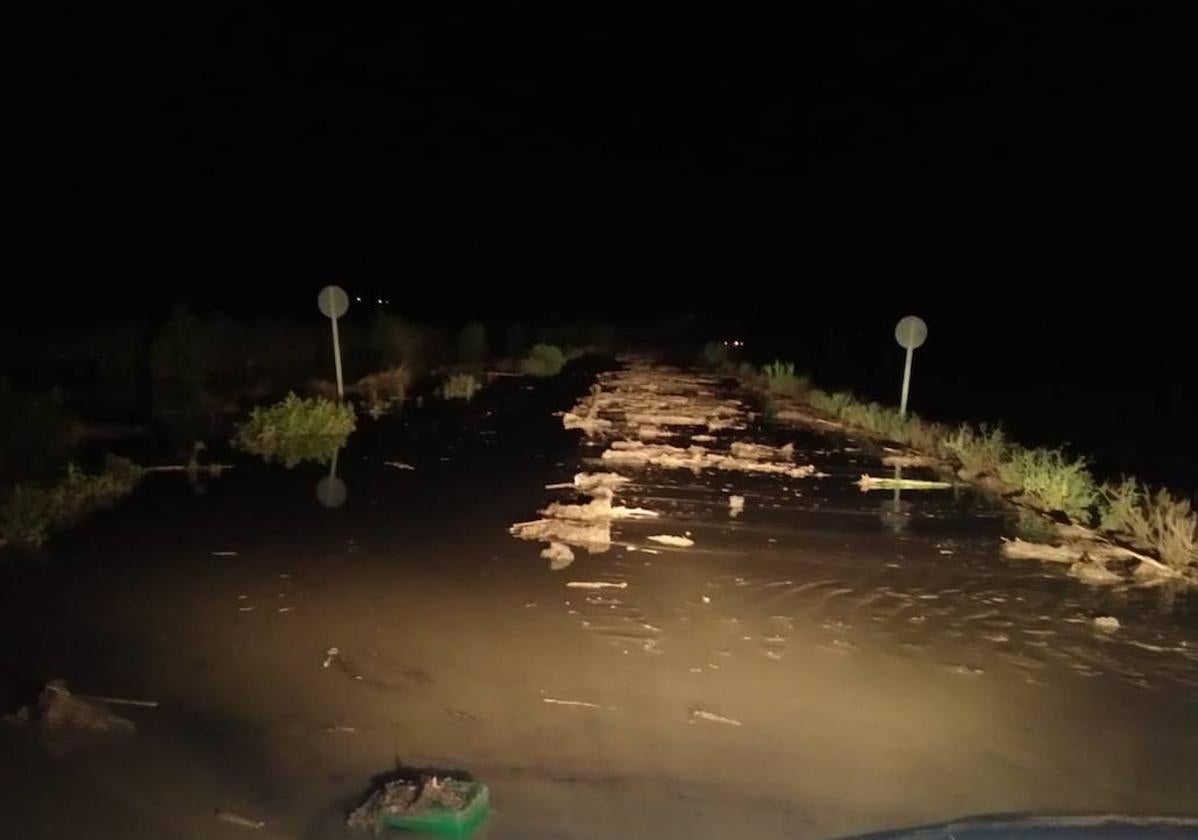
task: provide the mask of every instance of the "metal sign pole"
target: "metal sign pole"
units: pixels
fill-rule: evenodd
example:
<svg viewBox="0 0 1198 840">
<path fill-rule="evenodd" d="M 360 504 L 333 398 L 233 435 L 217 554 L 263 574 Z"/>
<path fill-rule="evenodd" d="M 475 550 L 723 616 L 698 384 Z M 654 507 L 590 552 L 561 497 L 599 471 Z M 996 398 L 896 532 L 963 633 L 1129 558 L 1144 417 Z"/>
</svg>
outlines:
<svg viewBox="0 0 1198 840">
<path fill-rule="evenodd" d="M 337 286 L 325 286 L 318 295 L 318 310 L 331 320 L 331 325 L 336 375 L 337 392 L 339 399 L 344 399 L 344 392 L 338 324 L 338 319 L 345 314 L 348 308 L 348 296 L 344 290 Z"/>
<path fill-rule="evenodd" d="M 907 347 L 903 379 L 902 384 L 900 408 L 900 416 L 905 418 L 907 408 L 914 347 Z M 335 331 L 335 320 L 334 322 L 334 333 Z"/>
<path fill-rule="evenodd" d="M 927 325 L 923 320 L 915 316 L 907 316 L 900 320 L 895 328 L 895 337 L 898 344 L 906 350 L 906 355 L 902 385 L 900 407 L 900 417 L 905 417 L 907 409 L 914 349 L 923 345 L 927 337 Z"/>
<path fill-rule="evenodd" d="M 344 400 L 342 367 L 338 327 L 338 317 L 331 317 L 331 322 L 335 364 L 337 389 L 339 399 Z M 910 364 L 910 355 L 911 351 L 908 351 L 908 371 Z M 904 406 L 906 389 L 904 386 Z"/>
</svg>

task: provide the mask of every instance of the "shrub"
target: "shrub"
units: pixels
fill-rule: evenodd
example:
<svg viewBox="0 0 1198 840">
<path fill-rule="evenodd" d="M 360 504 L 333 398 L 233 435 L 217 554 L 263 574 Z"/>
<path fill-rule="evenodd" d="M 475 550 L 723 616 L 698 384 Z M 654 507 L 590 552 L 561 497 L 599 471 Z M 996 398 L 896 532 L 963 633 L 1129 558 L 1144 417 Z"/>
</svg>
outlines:
<svg viewBox="0 0 1198 840">
<path fill-rule="evenodd" d="M 807 400 L 810 405 L 818 410 L 835 417 L 842 417 L 844 409 L 856 401 L 851 394 L 843 391 L 828 393 L 818 389 L 811 389 L 807 395 Z"/>
<path fill-rule="evenodd" d="M 460 399 L 471 400 L 481 386 L 476 377 L 469 373 L 451 374 L 439 385 L 438 394 L 444 399 Z"/>
<path fill-rule="evenodd" d="M 937 454 L 941 451 L 944 429 L 940 424 L 932 423 L 914 415 L 908 415 L 902 431 L 902 442 L 917 450 L 931 454 Z"/>
<path fill-rule="evenodd" d="M 1017 507 L 1016 529 L 1023 538 L 1040 543 L 1049 543 L 1058 539 L 1058 532 L 1053 521 L 1041 514 L 1025 507 Z"/>
<path fill-rule="evenodd" d="M 975 473 L 987 473 L 996 474 L 1000 465 L 1007 457 L 1012 447 L 1000 425 L 991 429 L 985 425 L 975 429 L 967 424 L 963 424 L 952 433 L 944 437 L 941 448 L 944 454 L 950 455 L 960 461 L 964 468 Z"/>
<path fill-rule="evenodd" d="M 488 349 L 486 329 L 482 323 L 472 322 L 464 327 L 458 335 L 457 344 L 458 361 L 470 364 L 477 364 L 483 362 L 488 357 Z"/>
<path fill-rule="evenodd" d="M 1142 543 L 1156 550 L 1162 562 L 1178 569 L 1186 569 L 1198 563 L 1198 518 L 1188 500 L 1173 497 L 1167 490 L 1161 489 L 1153 496 L 1147 487 L 1133 478 L 1124 478 L 1118 485 L 1104 484 L 1100 490 L 1102 498 L 1100 505 L 1101 525 L 1105 530 L 1129 533 Z"/>
<path fill-rule="evenodd" d="M 1101 501 L 1099 505 L 1100 527 L 1106 531 L 1134 533 L 1134 526 L 1142 521 L 1145 504 L 1148 499 L 1147 489 L 1134 478 L 1125 478 L 1118 484 L 1104 483 L 1100 488 Z"/>
<path fill-rule="evenodd" d="M 69 525 L 91 511 L 110 505 L 132 491 L 142 476 L 142 470 L 127 459 L 109 456 L 102 472 L 95 474 L 84 473 L 73 464 L 68 465 L 65 478 L 52 486 L 16 485 L 0 510 L 0 539 L 14 544 L 36 547 L 45 542 L 49 531 Z"/>
<path fill-rule="evenodd" d="M 391 409 L 400 407 L 406 398 L 406 392 L 410 383 L 411 376 L 406 365 L 402 364 L 396 367 L 371 374 L 362 378 L 346 390 L 355 394 L 365 401 L 368 413 L 376 419 Z"/>
<path fill-rule="evenodd" d="M 784 363 L 776 359 L 774 362 L 762 368 L 762 374 L 765 379 L 767 389 L 771 394 L 791 396 L 795 396 L 807 390 L 811 384 L 807 376 L 796 375 L 794 363 Z"/>
<path fill-rule="evenodd" d="M 1003 480 L 1022 489 L 1024 493 L 1049 510 L 1060 511 L 1077 520 L 1088 520 L 1090 508 L 1098 501 L 1098 489 L 1084 459 L 1071 460 L 1059 449 L 1038 448 L 1034 449 L 1013 449 L 1007 460 L 999 465 L 998 474 Z"/>
<path fill-rule="evenodd" d="M 521 368 L 523 374 L 540 377 L 549 377 L 557 375 L 565 365 L 565 358 L 560 348 L 554 345 L 541 343 L 534 346 L 522 363 Z"/>
<path fill-rule="evenodd" d="M 352 405 L 318 397 L 302 399 L 290 392 L 285 399 L 271 406 L 254 408 L 248 420 L 237 427 L 233 440 L 234 446 L 270 461 L 278 461 L 290 468 L 305 460 L 328 463 L 356 426 L 356 418 Z"/>
<path fill-rule="evenodd" d="M 1156 549 L 1162 561 L 1176 569 L 1186 569 L 1198 563 L 1198 516 L 1194 513 L 1190 501 L 1180 498 L 1174 499 L 1167 490 L 1161 489 L 1150 499 L 1146 499 L 1143 508 L 1143 516 L 1132 521 L 1132 531 L 1140 539 Z"/>
</svg>

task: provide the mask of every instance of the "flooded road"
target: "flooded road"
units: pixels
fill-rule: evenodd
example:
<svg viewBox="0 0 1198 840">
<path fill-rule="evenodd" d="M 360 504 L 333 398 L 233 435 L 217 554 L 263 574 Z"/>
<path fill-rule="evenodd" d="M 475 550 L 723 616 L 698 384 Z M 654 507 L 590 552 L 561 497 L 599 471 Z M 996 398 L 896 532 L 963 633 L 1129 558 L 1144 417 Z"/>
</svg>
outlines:
<svg viewBox="0 0 1198 840">
<path fill-rule="evenodd" d="M 634 360 L 600 377 L 579 372 L 543 383 L 508 378 L 484 390 L 472 403 L 439 406 L 364 425 L 338 460 L 346 502 L 329 510 L 314 497 L 323 469 L 289 471 L 246 462 L 197 493 L 178 476 L 149 479 L 128 503 L 57 539 L 45 556 L 0 568 L 0 668 L 5 712 L 53 676 L 89 693 L 154 699 L 158 708 L 129 710 L 138 734 L 114 739 L 49 737 L 27 727 L 0 726 L 0 775 L 12 837 L 212 838 L 246 836 L 247 828 L 215 820 L 217 808 L 267 823 L 252 837 L 343 838 L 343 820 L 377 773 L 402 765 L 468 771 L 491 786 L 493 812 L 483 838 L 825 837 L 998 811 L 1194 812 L 1198 721 L 1198 603 L 1169 589 L 1089 588 L 1053 565 L 1003 559 L 999 540 L 1014 533 L 1011 512 L 968 489 L 861 492 L 860 474 L 887 475 L 880 449 L 840 437 L 763 423 L 742 395 L 710 377 Z M 1116 617 L 1117 631 L 1095 625 L 1098 617 Z"/>
</svg>

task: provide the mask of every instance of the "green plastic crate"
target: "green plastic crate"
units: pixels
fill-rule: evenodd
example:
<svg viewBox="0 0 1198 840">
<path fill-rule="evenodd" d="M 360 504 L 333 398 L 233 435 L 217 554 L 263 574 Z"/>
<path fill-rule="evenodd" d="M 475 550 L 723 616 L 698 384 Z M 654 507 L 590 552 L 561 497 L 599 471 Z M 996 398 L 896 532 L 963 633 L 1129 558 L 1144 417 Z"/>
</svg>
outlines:
<svg viewBox="0 0 1198 840">
<path fill-rule="evenodd" d="M 384 815 L 379 819 L 383 828 L 458 838 L 470 837 L 486 818 L 489 808 L 489 790 L 485 785 L 471 782 L 465 806 L 459 809 L 431 806 L 409 813 Z"/>
</svg>

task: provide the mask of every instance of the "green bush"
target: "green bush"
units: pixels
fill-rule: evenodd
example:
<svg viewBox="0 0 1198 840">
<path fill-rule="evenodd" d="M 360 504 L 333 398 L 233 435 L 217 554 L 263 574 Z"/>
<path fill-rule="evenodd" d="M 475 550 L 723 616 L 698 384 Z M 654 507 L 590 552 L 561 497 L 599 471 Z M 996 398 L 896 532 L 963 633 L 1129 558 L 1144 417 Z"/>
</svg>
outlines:
<svg viewBox="0 0 1198 840">
<path fill-rule="evenodd" d="M 1143 513 L 1148 497 L 1147 488 L 1134 478 L 1125 478 L 1118 484 L 1104 483 L 1100 488 L 1101 499 L 1099 504 L 1100 526 L 1103 530 L 1115 532 L 1126 532 L 1133 533 L 1136 525 L 1143 520 Z"/>
<path fill-rule="evenodd" d="M 944 427 L 939 424 L 926 421 L 915 415 L 908 415 L 902 430 L 902 436 L 901 441 L 916 450 L 933 455 L 938 454 L 942 448 L 942 442 L 945 431 Z"/>
<path fill-rule="evenodd" d="M 103 472 L 96 474 L 85 474 L 73 464 L 68 465 L 65 478 L 50 486 L 18 484 L 12 490 L 0 511 L 0 540 L 14 544 L 35 547 L 44 543 L 50 531 L 71 524 L 89 512 L 112 504 L 132 491 L 143 476 L 141 469 L 127 459 L 108 456 Z"/>
<path fill-rule="evenodd" d="M 809 389 L 810 385 L 809 377 L 795 374 L 795 365 L 791 363 L 784 363 L 778 359 L 762 368 L 762 374 L 765 379 L 767 391 L 772 394 L 790 396 L 795 396 Z"/>
<path fill-rule="evenodd" d="M 458 361 L 470 364 L 478 364 L 484 361 L 488 355 L 488 347 L 486 329 L 483 324 L 475 322 L 466 325 L 458 335 L 457 344 Z"/>
<path fill-rule="evenodd" d="M 554 345 L 541 343 L 534 346 L 521 364 L 521 369 L 524 374 L 539 377 L 549 377 L 557 375 L 564 368 L 565 358 L 561 349 Z"/>
<path fill-rule="evenodd" d="M 411 377 L 407 365 L 402 365 L 365 376 L 345 390 L 350 393 L 354 394 L 365 402 L 368 414 L 376 419 L 391 410 L 399 410 L 405 400 Z"/>
<path fill-rule="evenodd" d="M 1016 512 L 1016 518 L 1015 527 L 1020 536 L 1025 539 L 1040 543 L 1051 543 L 1058 539 L 1058 532 L 1054 522 L 1042 514 L 1024 507 L 1017 507 Z"/>
<path fill-rule="evenodd" d="M 1118 485 L 1104 484 L 1100 489 L 1101 497 L 1100 506 L 1101 526 L 1104 530 L 1127 533 L 1146 546 L 1155 549 L 1162 561 L 1176 569 L 1186 569 L 1198 563 L 1198 518 L 1188 500 L 1174 497 L 1163 488 L 1153 495 L 1147 487 L 1133 478 L 1124 478 Z"/>
<path fill-rule="evenodd" d="M 992 429 L 983 424 L 978 430 L 967 424 L 963 424 L 953 432 L 945 436 L 942 442 L 942 452 L 959 460 L 964 468 L 975 473 L 984 473 L 997 474 L 1000 465 L 1008 456 L 1011 446 L 1001 426 L 997 426 Z"/>
<path fill-rule="evenodd" d="M 1098 489 L 1084 459 L 1071 460 L 1061 450 L 1044 448 L 1028 449 L 1014 448 L 1006 460 L 998 466 L 999 477 L 1010 484 L 1022 488 L 1023 492 L 1041 506 L 1049 510 L 1060 511 L 1074 519 L 1082 521 L 1088 520 L 1091 508 L 1099 499 Z"/>
<path fill-rule="evenodd" d="M 835 417 L 841 417 L 844 409 L 856 401 L 850 393 L 843 391 L 828 393 L 818 389 L 811 389 L 807 395 L 807 401 L 813 408 Z"/>
<path fill-rule="evenodd" d="M 438 389 L 439 396 L 444 399 L 458 399 L 471 400 L 481 387 L 476 377 L 468 373 L 460 373 L 451 375 L 442 381 Z"/>
<path fill-rule="evenodd" d="M 290 392 L 285 399 L 271 406 L 254 408 L 248 420 L 238 426 L 232 442 L 236 447 L 270 461 L 278 461 L 290 468 L 305 460 L 328 464 L 356 426 L 356 417 L 352 405 L 318 397 L 302 399 Z"/>
<path fill-rule="evenodd" d="M 1143 515 L 1132 522 L 1132 532 L 1142 541 L 1155 548 L 1163 562 L 1177 569 L 1189 569 L 1198 563 L 1198 519 L 1189 500 L 1173 498 L 1167 490 L 1161 489 L 1143 504 Z"/>
</svg>

